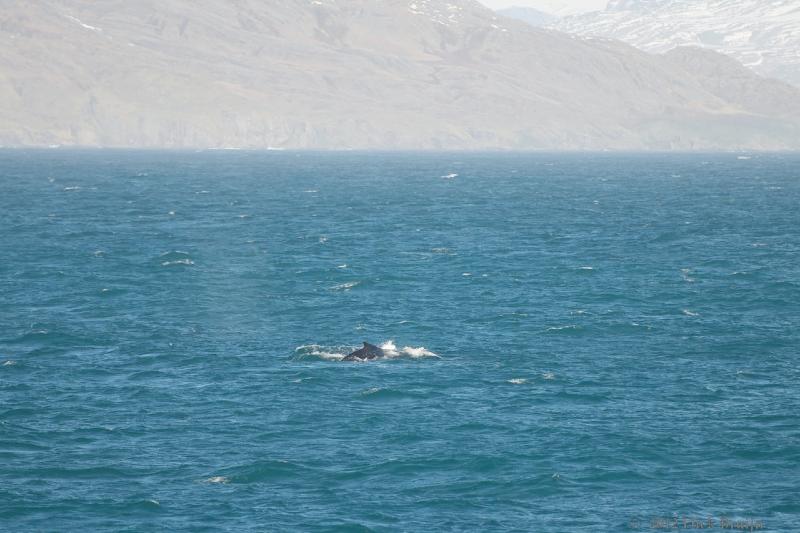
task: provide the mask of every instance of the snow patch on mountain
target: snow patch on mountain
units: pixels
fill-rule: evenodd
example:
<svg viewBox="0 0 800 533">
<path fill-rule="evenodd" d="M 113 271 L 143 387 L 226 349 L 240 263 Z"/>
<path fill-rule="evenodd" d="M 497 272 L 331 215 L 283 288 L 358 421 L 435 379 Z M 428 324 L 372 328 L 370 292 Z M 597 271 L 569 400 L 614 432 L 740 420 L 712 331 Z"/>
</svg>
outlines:
<svg viewBox="0 0 800 533">
<path fill-rule="evenodd" d="M 618 39 L 650 52 L 662 53 L 681 46 L 696 46 L 713 50 L 732 56 L 743 64 L 764 75 L 800 85 L 800 1 L 792 0 L 611 0 L 606 10 L 561 18 L 549 27 L 573 34 Z"/>
</svg>

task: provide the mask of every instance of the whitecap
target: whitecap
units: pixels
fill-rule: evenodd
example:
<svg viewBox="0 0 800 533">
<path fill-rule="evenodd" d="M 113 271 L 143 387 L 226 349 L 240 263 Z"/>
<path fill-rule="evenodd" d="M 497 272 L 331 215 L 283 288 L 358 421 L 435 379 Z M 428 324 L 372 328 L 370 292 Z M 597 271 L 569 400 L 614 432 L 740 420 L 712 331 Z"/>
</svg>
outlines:
<svg viewBox="0 0 800 533">
<path fill-rule="evenodd" d="M 449 173 L 451 174 L 442 175 L 441 178 L 444 179 L 453 179 L 459 176 L 459 174 L 457 173 Z"/>
<path fill-rule="evenodd" d="M 63 191 L 76 191 L 81 190 L 81 187 L 77 186 L 72 186 L 70 187 L 64 187 Z"/>
<path fill-rule="evenodd" d="M 17 364 L 17 362 L 13 360 L 8 360 L 4 362 L 2 366 L 13 366 Z"/>
<path fill-rule="evenodd" d="M 473 274 L 469 272 L 465 272 L 461 275 L 464 277 L 471 277 L 472 275 Z"/>
<path fill-rule="evenodd" d="M 340 264 L 342 265 L 338 265 L 337 268 L 342 269 L 344 269 L 348 267 L 348 265 L 346 264 Z"/>
<path fill-rule="evenodd" d="M 694 317 L 699 316 L 699 313 L 694 312 L 687 309 L 683 309 L 682 312 L 683 314 L 687 316 Z"/>
<path fill-rule="evenodd" d="M 580 329 L 580 326 L 576 325 L 565 325 L 563 326 L 555 326 L 549 327 L 545 330 L 548 331 L 556 331 L 571 330 L 575 330 Z"/>
<path fill-rule="evenodd" d="M 160 264 L 165 267 L 179 265 L 190 266 L 196 264 L 191 259 L 185 258 L 186 259 L 182 259 L 173 261 L 165 261 Z"/>
<path fill-rule="evenodd" d="M 176 212 L 174 211 L 169 211 L 168 215 L 171 216 L 175 216 L 176 214 Z"/>
<path fill-rule="evenodd" d="M 379 387 L 374 387 L 362 392 L 362 395 L 371 395 L 381 391 L 383 389 Z"/>
<path fill-rule="evenodd" d="M 546 380 L 554 380 L 555 378 L 555 374 L 552 372 L 543 372 L 542 374 L 542 378 Z"/>
<path fill-rule="evenodd" d="M 222 476 L 215 476 L 204 480 L 205 483 L 214 484 L 226 484 L 230 483 L 230 479 L 226 477 Z"/>
<path fill-rule="evenodd" d="M 515 378 L 507 381 L 508 383 L 512 384 L 519 385 L 527 383 L 528 380 L 524 378 Z"/>
<path fill-rule="evenodd" d="M 360 282 L 358 281 L 352 281 L 354 282 L 341 283 L 343 284 L 336 285 L 330 288 L 330 290 L 335 291 L 348 291 L 360 284 Z"/>
<path fill-rule="evenodd" d="M 325 236 L 320 236 L 318 240 L 319 243 L 322 244 L 326 243 L 328 240 L 329 239 Z"/>
</svg>

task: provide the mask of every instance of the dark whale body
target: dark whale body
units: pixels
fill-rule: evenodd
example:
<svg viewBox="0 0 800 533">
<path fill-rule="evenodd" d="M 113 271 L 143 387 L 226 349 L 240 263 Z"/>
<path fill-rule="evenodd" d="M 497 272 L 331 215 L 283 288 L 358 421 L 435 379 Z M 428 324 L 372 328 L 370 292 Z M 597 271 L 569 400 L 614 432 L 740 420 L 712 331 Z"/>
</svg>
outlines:
<svg viewBox="0 0 800 533">
<path fill-rule="evenodd" d="M 379 357 L 383 357 L 385 354 L 384 350 L 377 346 L 364 342 L 363 347 L 347 355 L 343 360 L 346 361 L 362 361 L 375 359 Z"/>
</svg>

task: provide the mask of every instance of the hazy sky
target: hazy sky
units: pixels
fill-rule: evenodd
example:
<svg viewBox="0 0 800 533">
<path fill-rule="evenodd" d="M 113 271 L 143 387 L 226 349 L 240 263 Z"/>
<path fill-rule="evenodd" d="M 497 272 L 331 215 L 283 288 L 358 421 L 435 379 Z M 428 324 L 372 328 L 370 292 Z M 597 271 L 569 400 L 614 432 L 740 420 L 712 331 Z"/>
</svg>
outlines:
<svg viewBox="0 0 800 533">
<path fill-rule="evenodd" d="M 494 9 L 516 5 L 519 6 L 529 6 L 552 12 L 567 12 L 571 13 L 603 9 L 607 4 L 609 0 L 480 0 L 481 2 Z"/>
</svg>

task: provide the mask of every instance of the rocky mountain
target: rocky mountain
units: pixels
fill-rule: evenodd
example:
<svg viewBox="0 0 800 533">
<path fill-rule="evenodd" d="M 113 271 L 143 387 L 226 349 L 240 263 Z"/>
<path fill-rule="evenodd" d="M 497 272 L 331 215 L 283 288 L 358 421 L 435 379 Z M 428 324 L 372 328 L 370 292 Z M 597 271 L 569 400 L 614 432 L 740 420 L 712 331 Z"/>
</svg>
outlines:
<svg viewBox="0 0 800 533">
<path fill-rule="evenodd" d="M 552 24 L 553 28 L 574 34 L 618 39 L 650 52 L 661 53 L 679 46 L 691 45 L 710 49 L 730 55 L 745 65 L 766 76 L 778 78 L 800 87 L 800 1 L 796 0 L 611 0 L 606 10 L 563 18 Z"/>
<path fill-rule="evenodd" d="M 759 77 L 722 56 L 687 51 L 679 55 L 654 56 L 618 42 L 579 39 L 504 18 L 472 0 L 0 0 L 0 145 L 46 145 L 195 148 L 446 149 L 800 149 L 800 91 Z"/>
<path fill-rule="evenodd" d="M 515 6 L 507 9 L 514 9 L 521 13 L 528 9 L 532 9 L 555 18 L 560 18 L 592 11 L 605 9 L 609 0 L 525 0 L 524 6 Z"/>
<path fill-rule="evenodd" d="M 543 27 L 551 24 L 557 21 L 558 17 L 554 15 L 534 8 L 528 7 L 514 6 L 497 10 L 497 13 L 503 16 L 521 21 L 536 27 Z"/>
</svg>

